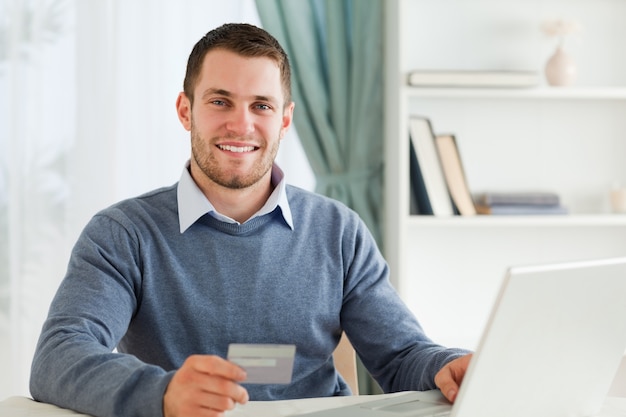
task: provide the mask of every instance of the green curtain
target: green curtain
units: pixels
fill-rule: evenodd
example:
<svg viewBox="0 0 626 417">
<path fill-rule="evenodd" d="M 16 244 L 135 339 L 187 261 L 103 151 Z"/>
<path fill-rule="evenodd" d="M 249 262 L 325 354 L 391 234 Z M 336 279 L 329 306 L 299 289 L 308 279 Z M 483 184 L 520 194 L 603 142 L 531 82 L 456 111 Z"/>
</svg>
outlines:
<svg viewBox="0 0 626 417">
<path fill-rule="evenodd" d="M 256 0 L 257 8 L 264 28 L 276 37 L 288 53 L 292 69 L 292 87 L 295 104 L 294 123 L 317 181 L 316 191 L 343 202 L 356 211 L 367 225 L 382 251 L 383 181 L 383 12 L 383 0 Z M 359 392 L 364 394 L 381 393 L 380 388 L 358 360 Z"/>
<path fill-rule="evenodd" d="M 381 0 L 255 0 L 263 27 L 279 40 L 289 55 L 292 68 L 292 87 L 295 106 L 294 123 L 317 181 L 316 192 L 343 202 L 356 211 L 367 225 L 382 250 L 383 179 L 383 5 Z"/>
</svg>

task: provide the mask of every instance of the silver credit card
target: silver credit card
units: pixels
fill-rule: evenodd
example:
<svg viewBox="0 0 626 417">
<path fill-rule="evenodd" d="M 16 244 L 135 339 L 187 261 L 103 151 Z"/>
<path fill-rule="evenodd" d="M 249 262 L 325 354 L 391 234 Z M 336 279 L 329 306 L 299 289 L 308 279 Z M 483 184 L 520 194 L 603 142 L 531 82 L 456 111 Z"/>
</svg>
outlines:
<svg viewBox="0 0 626 417">
<path fill-rule="evenodd" d="M 294 361 L 296 348 L 295 345 L 263 344 L 230 344 L 227 356 L 228 360 L 242 367 L 247 372 L 247 379 L 242 383 L 247 384 L 286 384 L 291 382 Z"/>
</svg>

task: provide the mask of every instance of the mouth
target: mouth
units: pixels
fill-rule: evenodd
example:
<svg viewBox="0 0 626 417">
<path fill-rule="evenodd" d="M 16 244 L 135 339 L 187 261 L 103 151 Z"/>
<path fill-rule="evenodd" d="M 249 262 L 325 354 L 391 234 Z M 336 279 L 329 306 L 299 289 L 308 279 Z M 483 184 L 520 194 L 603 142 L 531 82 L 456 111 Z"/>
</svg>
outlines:
<svg viewBox="0 0 626 417">
<path fill-rule="evenodd" d="M 241 153 L 252 152 L 260 148 L 250 145 L 244 146 L 224 145 L 218 144 L 217 146 L 220 150 L 237 153 Z"/>
</svg>

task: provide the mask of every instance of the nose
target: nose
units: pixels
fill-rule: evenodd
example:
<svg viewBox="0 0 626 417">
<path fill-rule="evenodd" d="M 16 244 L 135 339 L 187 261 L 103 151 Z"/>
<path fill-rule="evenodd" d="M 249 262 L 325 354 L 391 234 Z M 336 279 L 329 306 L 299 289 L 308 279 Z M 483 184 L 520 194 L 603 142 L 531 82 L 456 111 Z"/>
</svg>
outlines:
<svg viewBox="0 0 626 417">
<path fill-rule="evenodd" d="M 253 114 L 251 114 L 250 110 L 244 107 L 233 109 L 229 114 L 228 119 L 226 123 L 226 129 L 235 135 L 240 136 L 245 136 L 253 132 L 254 128 Z"/>
</svg>

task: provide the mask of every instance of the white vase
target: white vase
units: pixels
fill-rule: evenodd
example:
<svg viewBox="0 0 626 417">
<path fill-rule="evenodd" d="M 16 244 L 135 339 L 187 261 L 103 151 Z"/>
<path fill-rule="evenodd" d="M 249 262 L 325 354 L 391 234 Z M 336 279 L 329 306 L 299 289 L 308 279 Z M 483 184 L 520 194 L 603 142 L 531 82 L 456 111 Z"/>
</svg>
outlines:
<svg viewBox="0 0 626 417">
<path fill-rule="evenodd" d="M 545 73 L 548 84 L 552 86 L 566 86 L 572 84 L 576 78 L 577 72 L 576 64 L 572 57 L 564 51 L 561 45 L 559 45 L 554 53 L 547 62 L 545 68 Z"/>
</svg>

